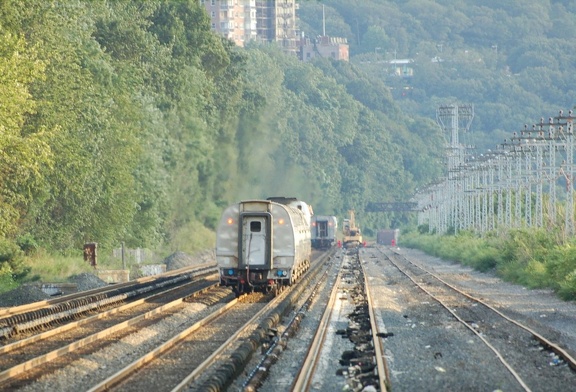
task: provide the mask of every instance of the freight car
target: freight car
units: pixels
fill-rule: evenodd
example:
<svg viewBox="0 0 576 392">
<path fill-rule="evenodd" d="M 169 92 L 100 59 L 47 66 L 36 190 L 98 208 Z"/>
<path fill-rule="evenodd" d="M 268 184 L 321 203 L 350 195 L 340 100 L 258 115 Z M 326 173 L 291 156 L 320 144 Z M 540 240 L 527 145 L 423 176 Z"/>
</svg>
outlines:
<svg viewBox="0 0 576 392">
<path fill-rule="evenodd" d="M 399 230 L 400 229 L 386 229 L 382 230 L 377 231 L 377 243 L 383 245 L 391 246 L 395 246 L 398 244 Z"/>
<path fill-rule="evenodd" d="M 336 241 L 337 223 L 337 219 L 335 216 L 313 215 L 311 223 L 311 239 L 312 247 L 316 249 L 326 249 L 332 247 Z"/>
<path fill-rule="evenodd" d="M 311 256 L 310 225 L 305 214 L 300 208 L 267 200 L 245 200 L 225 208 L 217 228 L 216 239 L 216 257 L 220 275 L 220 285 L 232 287 L 237 295 L 254 291 L 268 292 L 272 290 L 277 292 L 282 288 L 293 284 L 309 268 Z"/>
</svg>

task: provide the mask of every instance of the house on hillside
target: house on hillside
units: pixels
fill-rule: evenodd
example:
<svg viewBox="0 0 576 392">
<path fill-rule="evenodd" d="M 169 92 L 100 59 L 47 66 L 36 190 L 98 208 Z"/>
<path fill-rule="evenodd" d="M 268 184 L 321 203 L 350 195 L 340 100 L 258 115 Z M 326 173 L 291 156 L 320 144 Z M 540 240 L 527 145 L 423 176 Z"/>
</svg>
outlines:
<svg viewBox="0 0 576 392">
<path fill-rule="evenodd" d="M 394 76 L 406 78 L 411 78 L 414 74 L 414 69 L 412 65 L 415 61 L 412 59 L 395 59 L 388 61 L 389 65 L 388 69 L 388 73 L 390 76 Z"/>
<path fill-rule="evenodd" d="M 316 57 L 333 58 L 331 59 L 338 60 L 349 61 L 349 47 L 346 38 L 325 36 L 319 36 L 315 39 L 304 37 L 300 40 L 300 53 L 299 58 L 303 61 L 309 61 Z"/>
</svg>

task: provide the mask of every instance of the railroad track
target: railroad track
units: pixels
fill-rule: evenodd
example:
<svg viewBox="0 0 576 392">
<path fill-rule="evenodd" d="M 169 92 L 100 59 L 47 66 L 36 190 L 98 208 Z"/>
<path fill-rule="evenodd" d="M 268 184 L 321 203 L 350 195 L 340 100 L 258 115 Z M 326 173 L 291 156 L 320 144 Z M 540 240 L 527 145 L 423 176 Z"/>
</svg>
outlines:
<svg viewBox="0 0 576 392">
<path fill-rule="evenodd" d="M 364 270 L 358 252 L 344 256 L 343 264 L 336 282 L 332 288 L 328 302 L 305 359 L 289 390 L 296 391 L 305 391 L 334 388 L 332 369 L 336 368 L 334 361 L 326 361 L 327 358 L 337 359 L 341 370 L 335 373 L 343 376 L 341 389 L 360 390 L 369 386 L 378 391 L 388 391 L 388 377 L 382 341 L 379 336 L 380 332 L 376 324 L 372 298 Z M 353 344 L 345 351 L 330 342 L 334 335 L 346 335 Z M 348 326 L 343 329 L 343 324 Z"/>
<path fill-rule="evenodd" d="M 188 391 L 217 391 L 224 390 L 228 387 L 232 390 L 238 389 L 250 391 L 258 389 L 274 367 L 283 350 L 287 347 L 288 341 L 296 332 L 305 312 L 303 308 L 314 294 L 314 288 L 318 286 L 319 282 L 326 282 L 325 278 L 328 271 L 333 269 L 334 263 L 330 262 L 334 249 L 322 254 L 313 262 L 310 270 L 296 286 L 286 294 L 278 298 L 276 302 L 272 304 L 272 311 L 260 324 L 257 330 L 237 344 L 235 349 L 224 355 L 220 361 L 216 363 L 209 369 L 204 369 L 203 373 L 198 375 L 194 383 L 187 383 Z M 241 369 L 247 376 L 240 376 Z M 256 352 L 260 349 L 260 355 Z"/>
<path fill-rule="evenodd" d="M 358 254 L 353 252 L 349 254 L 338 249 L 331 262 L 314 285 L 309 285 L 291 313 L 277 327 L 277 336 L 250 363 L 245 372 L 246 376 L 238 378 L 229 389 L 248 392 L 327 390 L 361 390 L 361 386 L 371 385 L 377 390 L 386 390 L 386 371 L 380 337 L 374 336 L 378 334 L 378 327 L 374 325 L 370 295 Z M 354 351 L 359 355 L 350 359 L 349 354 Z M 362 362 L 370 362 L 369 366 L 362 366 Z M 376 350 L 372 349 L 373 345 L 377 346 Z"/>
<path fill-rule="evenodd" d="M 252 295 L 235 298 L 231 290 L 213 285 L 210 279 L 188 282 L 188 288 L 173 288 L 165 294 L 122 305 L 124 309 L 106 309 L 109 313 L 75 321 L 81 324 L 60 333 L 47 330 L 43 339 L 23 345 L 26 339 L 39 339 L 38 334 L 19 340 L 11 336 L 0 349 L 0 377 L 7 377 L 0 385 L 0 389 L 23 390 L 97 391 L 106 390 L 204 391 L 239 390 L 247 391 L 314 390 L 356 389 L 370 385 L 376 390 L 394 389 L 385 359 L 395 360 L 385 344 L 422 327 L 431 331 L 433 349 L 426 345 L 423 350 L 435 350 L 436 345 L 473 345 L 470 362 L 455 362 L 464 372 L 477 366 L 478 379 L 504 376 L 513 380 L 505 390 L 540 390 L 547 377 L 559 378 L 568 385 L 575 383 L 574 360 L 557 344 L 469 295 L 443 281 L 421 265 L 389 250 L 378 247 L 362 249 L 359 254 L 348 254 L 341 250 L 313 262 L 310 270 L 296 286 L 278 296 Z M 390 316 L 398 313 L 400 307 L 392 302 L 387 314 L 382 306 L 382 298 L 372 299 L 375 272 L 384 270 L 393 288 L 403 280 L 401 291 L 414 290 L 413 298 L 429 320 L 412 320 L 405 314 L 408 325 L 397 330 L 396 337 L 382 326 Z M 437 366 L 443 359 L 439 349 L 430 363 L 431 371 L 422 371 L 422 378 L 448 371 Z M 457 323 L 470 336 L 459 342 L 443 335 L 456 328 Z M 41 365 L 29 369 L 27 364 L 15 371 L 9 361 Z M 417 361 L 430 354 L 411 351 L 412 360 Z M 194 297 L 179 290 L 202 291 Z M 549 366 L 552 359 L 561 361 L 564 365 Z M 494 361 L 501 364 L 496 372 L 492 366 Z M 51 360 L 39 360 L 39 355 L 47 355 Z M 201 281 L 207 285 L 203 290 L 196 285 Z M 123 325 L 116 330 L 106 323 Z M 484 386 L 474 379 L 470 385 Z M 445 346 L 442 355 L 451 355 Z M 481 358 L 478 364 L 471 358 Z"/>
<path fill-rule="evenodd" d="M 118 291 L 123 292 L 130 291 L 135 287 L 141 287 L 163 281 L 181 277 L 185 279 L 197 277 L 217 272 L 215 263 L 205 263 L 194 266 L 189 266 L 166 272 L 160 275 L 145 277 L 122 283 L 97 288 L 89 290 L 57 297 L 47 300 L 6 308 L 0 308 L 0 326 L 7 325 L 7 320 L 11 317 L 21 317 L 39 311 L 43 311 L 49 314 L 50 310 L 64 305 L 70 307 L 76 300 L 86 302 L 91 298 L 94 299 L 103 296 L 113 291 Z"/>
<path fill-rule="evenodd" d="M 202 291 L 193 298 L 191 293 L 184 294 L 181 287 L 173 290 L 178 298 L 167 303 L 167 293 L 141 299 L 73 323 L 73 327 L 65 325 L 48 331 L 22 339 L 5 345 L 0 353 L 0 388 L 31 390 L 123 390 L 182 390 L 205 385 L 208 381 L 203 376 L 214 374 L 230 383 L 236 374 L 229 374 L 230 364 L 240 356 L 250 356 L 259 346 L 270 339 L 269 335 L 281 318 L 291 310 L 310 279 L 317 274 L 323 264 L 322 260 L 315 264 L 298 285 L 275 298 L 253 295 L 236 298 L 230 289 L 221 287 L 214 281 L 201 279 L 205 286 L 201 289 L 197 287 L 199 282 L 188 283 Z"/>
<path fill-rule="evenodd" d="M 246 295 L 239 298 L 231 298 L 223 306 L 217 307 L 204 317 L 142 355 L 88 390 L 92 392 L 110 390 L 133 391 L 151 390 L 158 391 L 182 390 L 217 359 L 217 355 L 237 341 L 240 336 L 255 328 L 254 322 L 273 306 L 274 299 L 269 302 L 271 296 L 258 302 L 245 301 Z"/>
<path fill-rule="evenodd" d="M 215 289 L 219 287 L 217 276 L 211 272 L 205 273 L 186 272 L 187 279 L 160 279 L 160 287 L 155 287 L 153 280 L 146 282 L 152 285 L 153 289 L 142 290 L 141 282 L 135 285 L 138 295 L 126 295 L 128 302 L 114 301 L 117 306 L 94 313 L 97 309 L 90 311 L 79 310 L 70 305 L 66 311 L 73 313 L 73 317 L 63 314 L 58 318 L 59 312 L 51 314 L 48 322 L 40 315 L 39 319 L 33 318 L 39 314 L 38 309 L 32 311 L 10 316 L 9 319 L 18 321 L 10 327 L 27 332 L 5 338 L 0 349 L 0 388 L 10 388 L 15 389 L 27 383 L 27 381 L 61 366 L 105 341 L 127 335 L 140 325 L 155 319 L 166 317 L 187 299 Z M 71 304 L 83 304 L 82 299 L 76 296 Z M 21 328 L 31 323 L 35 324 L 35 328 Z M 198 280 L 190 281 L 192 275 L 197 276 Z M 80 317 L 79 321 L 71 321 L 74 317 Z M 30 333 L 31 330 L 41 330 L 36 333 Z M 181 277 L 180 273 L 172 276 Z M 62 309 L 61 302 L 58 307 Z"/>
<path fill-rule="evenodd" d="M 205 278 L 211 275 L 216 276 L 216 269 L 214 264 L 204 264 L 196 267 L 187 267 L 153 277 L 143 278 L 129 282 L 96 289 L 80 293 L 76 293 L 46 301 L 40 301 L 35 303 L 4 309 L 0 313 L 0 339 L 6 340 L 16 335 L 21 339 L 31 332 L 48 329 L 52 326 L 83 317 L 90 312 L 101 311 L 107 308 L 115 307 L 123 303 L 133 302 L 146 297 L 186 283 L 191 280 Z"/>
<path fill-rule="evenodd" d="M 480 342 L 492 352 L 494 360 L 500 362 L 502 366 L 516 382 L 517 388 L 527 391 L 536 390 L 541 386 L 546 384 L 546 379 L 564 379 L 567 386 L 576 383 L 576 361 L 556 343 L 517 320 L 512 319 L 484 301 L 469 294 L 442 279 L 419 263 L 411 260 L 389 249 L 379 248 L 384 259 L 393 265 L 415 285 L 448 313 L 451 318 L 470 331 L 470 335 Z M 446 317 L 430 307 L 436 319 Z M 555 362 L 568 365 L 559 369 Z M 478 373 L 482 374 L 483 369 L 478 367 Z"/>
<path fill-rule="evenodd" d="M 268 347 L 279 341 L 278 326 L 283 319 L 294 307 L 313 280 L 321 280 L 322 271 L 326 270 L 325 261 L 329 255 L 324 255 L 313 263 L 312 268 L 296 286 L 276 297 L 257 293 L 240 297 L 229 302 L 224 306 L 173 337 L 164 344 L 157 346 L 91 389 L 90 392 L 105 390 L 140 391 L 144 389 L 152 389 L 156 391 L 188 391 L 224 390 L 236 381 L 251 359 L 261 347 Z"/>
<path fill-rule="evenodd" d="M 150 296 L 139 304 L 123 304 L 124 308 L 115 308 L 79 321 L 77 325 L 64 332 L 46 331 L 48 335 L 34 344 L 18 347 L 20 343 L 0 354 L 0 366 L 5 360 L 4 374 L 8 377 L 0 387 L 21 390 L 99 391 L 108 390 L 135 391 L 147 390 L 164 391 L 219 391 L 228 388 L 248 391 L 263 390 L 310 390 L 321 385 L 340 389 L 344 386 L 375 385 L 377 390 L 386 390 L 387 378 L 382 343 L 375 320 L 370 292 L 358 253 L 345 254 L 342 250 L 332 249 L 313 262 L 310 270 L 299 283 L 277 297 L 256 294 L 235 298 L 231 290 L 208 284 L 204 291 L 192 298 L 173 288 L 176 298 L 170 302 Z M 360 354 L 343 362 L 347 352 L 357 350 Z M 11 358 L 21 359 L 15 367 L 8 367 Z M 316 362 L 333 356 L 333 362 Z M 339 368 L 340 374 L 335 379 L 334 368 Z M 42 366 L 29 368 L 30 363 Z"/>
</svg>

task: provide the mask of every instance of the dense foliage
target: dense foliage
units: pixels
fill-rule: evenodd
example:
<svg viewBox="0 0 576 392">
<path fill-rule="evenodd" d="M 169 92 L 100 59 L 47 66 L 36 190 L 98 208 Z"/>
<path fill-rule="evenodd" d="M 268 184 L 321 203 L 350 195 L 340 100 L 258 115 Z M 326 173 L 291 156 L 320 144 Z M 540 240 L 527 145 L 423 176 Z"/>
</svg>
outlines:
<svg viewBox="0 0 576 392">
<path fill-rule="evenodd" d="M 0 5 L 1 41 L 0 62 L 1 74 L 0 171 L 2 180 L 0 235 L 10 238 L 27 235 L 50 249 L 78 249 L 84 241 L 96 241 L 106 247 L 125 241 L 128 246 L 155 246 L 170 241 L 179 229 L 193 222 L 213 222 L 214 204 L 223 194 L 217 179 L 221 169 L 216 158 L 219 138 L 235 129 L 235 114 L 241 110 L 244 85 L 241 69 L 244 61 L 229 44 L 210 32 L 209 19 L 197 2 L 139 1 L 50 2 L 30 0 L 24 8 L 19 1 L 5 1 Z"/>
<path fill-rule="evenodd" d="M 403 111 L 434 119 L 438 105 L 453 103 L 474 104 L 475 114 L 470 133 L 462 136 L 462 140 L 477 147 L 482 151 L 494 148 L 526 123 L 533 124 L 562 110 L 572 109 L 575 104 L 576 86 L 574 82 L 576 43 L 575 7 L 574 2 L 563 0 L 522 0 L 511 2 L 467 0 L 326 0 L 302 2 L 300 8 L 301 30 L 311 37 L 322 34 L 322 6 L 324 6 L 326 34 L 333 36 L 345 36 L 350 44 L 351 61 L 375 79 L 384 80 Z M 412 59 L 413 76 L 398 77 L 388 62 L 394 59 Z"/>
<path fill-rule="evenodd" d="M 0 238 L 4 239 L 0 275 L 16 279 L 26 274 L 20 251 L 30 254 L 37 248 L 76 253 L 86 241 L 97 241 L 105 250 L 124 242 L 126 246 L 188 251 L 209 246 L 223 206 L 240 199 L 281 195 L 296 196 L 311 203 L 317 213 L 344 216 L 352 207 L 366 235 L 381 227 L 398 227 L 414 219 L 409 213 L 365 213 L 364 208 L 370 202 L 407 201 L 416 188 L 442 175 L 444 138 L 434 120 L 437 105 L 455 101 L 475 104 L 475 139 L 491 145 L 499 136 L 558 108 L 566 108 L 574 97 L 572 47 L 576 33 L 568 1 L 524 1 L 508 5 L 492 2 L 411 0 L 407 1 L 348 0 L 304 1 L 300 5 L 301 28 L 310 35 L 321 34 L 322 3 L 326 5 L 327 35 L 348 37 L 352 56 L 350 63 L 319 59 L 307 64 L 282 53 L 275 45 L 252 44 L 242 49 L 212 33 L 205 9 L 195 0 L 54 1 L 50 0 L 0 1 Z M 384 60 L 392 56 L 414 58 L 413 78 L 392 78 Z"/>
<path fill-rule="evenodd" d="M 198 1 L 57 1 L 29 0 L 23 8 L 20 1 L 10 0 L 0 3 L 0 181 L 0 236 L 30 252 L 40 247 L 58 251 L 78 251 L 86 241 L 95 241 L 106 250 L 123 242 L 128 246 L 191 250 L 206 246 L 224 205 L 242 198 L 260 198 L 276 195 L 296 196 L 313 204 L 319 213 L 342 215 L 354 207 L 368 228 L 410 219 L 406 216 L 361 215 L 367 202 L 407 198 L 417 184 L 440 174 L 438 131 L 433 122 L 404 117 L 383 82 L 374 82 L 354 65 L 323 60 L 315 64 L 303 63 L 268 44 L 239 48 L 210 31 L 210 19 Z M 11 259 L 13 274 L 19 269 L 15 258 Z M 407 148 L 412 140 L 420 151 Z"/>
<path fill-rule="evenodd" d="M 539 288 L 552 289 L 562 298 L 566 300 L 576 300 L 576 242 L 560 243 L 555 238 L 559 233 L 538 230 L 512 230 L 499 236 L 493 235 L 480 237 L 468 232 L 461 232 L 456 235 L 432 235 L 413 232 L 403 233 L 401 240 L 401 246 L 418 248 L 429 254 L 448 260 L 458 262 L 484 272 L 489 271 L 493 272 L 504 279 L 534 289 Z"/>
<path fill-rule="evenodd" d="M 576 85 L 573 81 L 575 71 L 576 35 L 574 2 L 563 0 L 524 0 L 512 2 L 463 0 L 324 0 L 302 2 L 300 7 L 301 29 L 310 37 L 321 35 L 325 25 L 327 36 L 345 36 L 350 44 L 352 64 L 369 75 L 373 85 L 382 82 L 391 93 L 394 103 L 389 109 L 400 108 L 404 114 L 415 116 L 414 126 L 407 125 L 412 133 L 404 139 L 401 132 L 394 136 L 410 147 L 401 150 L 405 170 L 422 174 L 415 181 L 421 183 L 436 177 L 425 169 L 431 161 L 432 155 L 420 156 L 437 134 L 422 127 L 423 118 L 434 119 L 437 106 L 455 103 L 473 104 L 475 113 L 470 132 L 459 136 L 463 144 L 477 146 L 476 154 L 494 148 L 524 126 L 575 107 Z M 493 269 L 506 279 L 532 287 L 552 288 L 566 299 L 576 299 L 576 285 L 573 240 L 559 241 L 559 233 L 514 231 L 505 234 L 504 238 L 488 236 L 481 238 L 465 232 L 455 236 L 403 234 L 401 244 L 419 247 L 440 257 L 464 263 L 484 271 Z M 398 74 L 392 60 L 406 60 L 413 73 Z M 356 98 L 370 107 L 378 101 L 363 93 Z M 321 15 L 324 8 L 326 18 L 323 26 Z M 419 169 L 410 171 L 410 163 Z M 371 103 L 365 103 L 366 96 Z"/>
</svg>

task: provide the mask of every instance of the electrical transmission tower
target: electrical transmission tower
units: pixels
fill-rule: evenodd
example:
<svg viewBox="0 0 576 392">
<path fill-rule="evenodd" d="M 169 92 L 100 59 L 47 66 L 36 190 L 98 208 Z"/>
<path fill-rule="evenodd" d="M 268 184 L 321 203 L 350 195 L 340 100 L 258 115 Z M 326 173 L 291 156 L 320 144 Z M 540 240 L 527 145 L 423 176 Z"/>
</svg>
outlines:
<svg viewBox="0 0 576 392">
<path fill-rule="evenodd" d="M 460 180 L 459 175 L 460 170 L 465 166 L 465 159 L 466 149 L 471 147 L 460 144 L 459 136 L 460 132 L 468 132 L 474 116 L 474 106 L 469 104 L 461 105 L 452 104 L 441 106 L 437 110 L 437 122 L 447 137 L 447 162 L 448 194 L 443 206 L 438 206 L 441 212 L 440 231 L 445 232 L 448 226 L 453 227 L 456 233 L 459 228 L 464 227 L 466 204 L 466 200 L 461 197 L 464 187 Z"/>
<path fill-rule="evenodd" d="M 549 117 L 547 122 L 542 118 L 530 128 L 528 124 L 498 145 L 495 151 L 489 150 L 483 154 L 467 154 L 466 150 L 473 147 L 460 144 L 459 135 L 462 130 L 467 131 L 473 117 L 472 105 L 449 105 L 440 107 L 437 112 L 438 122 L 447 136 L 447 175 L 439 181 L 419 191 L 420 195 L 415 198 L 420 212 L 419 225 L 427 222 L 431 231 L 445 233 L 451 228 L 455 231 L 466 229 L 482 233 L 494 230 L 505 230 L 521 227 L 554 230 L 559 224 L 556 205 L 564 204 L 563 235 L 567 239 L 575 235 L 574 177 L 576 172 L 575 154 L 574 125 L 576 118 L 570 109 L 566 115 L 562 110 L 556 117 Z M 559 199 L 556 193 L 561 190 L 560 184 L 566 185 Z"/>
</svg>

